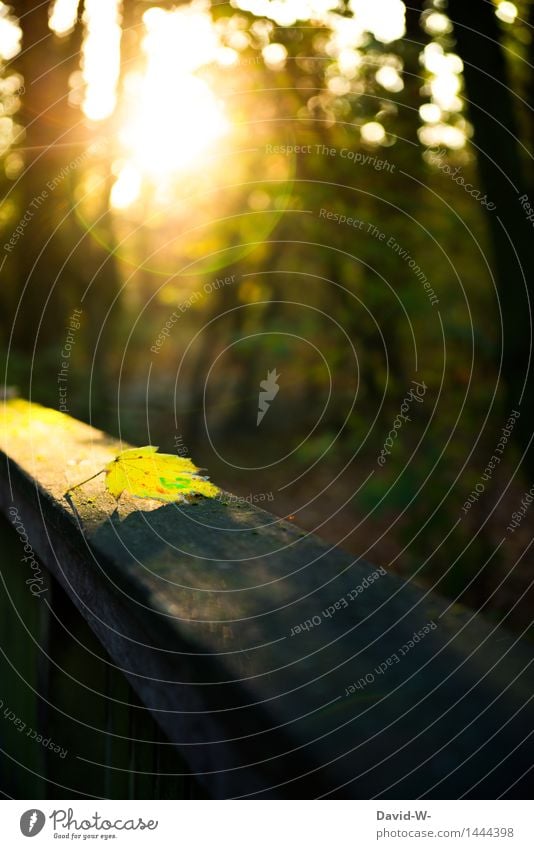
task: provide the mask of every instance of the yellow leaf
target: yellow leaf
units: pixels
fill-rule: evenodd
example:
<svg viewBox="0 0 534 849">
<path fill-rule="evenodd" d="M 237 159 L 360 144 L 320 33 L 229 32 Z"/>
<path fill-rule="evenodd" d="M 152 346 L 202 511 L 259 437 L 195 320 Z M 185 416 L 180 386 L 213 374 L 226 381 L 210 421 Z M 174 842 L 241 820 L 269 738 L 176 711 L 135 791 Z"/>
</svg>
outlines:
<svg viewBox="0 0 534 849">
<path fill-rule="evenodd" d="M 220 489 L 200 475 L 200 470 L 190 459 L 167 454 L 159 454 L 156 446 L 146 446 L 135 449 L 128 449 L 119 453 L 116 458 L 105 466 L 106 480 L 106 488 L 117 500 L 124 491 L 138 498 L 153 499 L 168 502 L 182 501 L 194 495 L 202 495 L 206 497 L 215 497 L 220 493 Z"/>
<path fill-rule="evenodd" d="M 169 502 L 183 500 L 184 497 L 199 494 L 209 497 L 215 497 L 220 491 L 217 487 L 199 475 L 200 470 L 190 459 L 167 454 L 159 454 L 156 446 L 146 446 L 138 449 L 128 449 L 122 452 L 110 463 L 106 465 L 106 485 L 109 492 L 117 499 L 124 490 L 136 497 L 153 499 Z"/>
</svg>

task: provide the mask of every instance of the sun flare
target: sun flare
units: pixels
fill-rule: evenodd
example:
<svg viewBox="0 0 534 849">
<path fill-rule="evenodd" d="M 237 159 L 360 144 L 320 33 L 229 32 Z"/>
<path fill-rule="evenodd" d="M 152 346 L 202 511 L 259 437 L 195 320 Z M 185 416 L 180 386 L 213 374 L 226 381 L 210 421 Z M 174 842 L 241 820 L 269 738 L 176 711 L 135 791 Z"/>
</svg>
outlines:
<svg viewBox="0 0 534 849">
<path fill-rule="evenodd" d="M 155 7 L 148 10 L 143 17 L 146 33 L 141 46 L 144 61 L 142 70 L 130 71 L 125 80 L 124 107 L 118 136 L 121 152 L 111 199 L 115 208 L 123 208 L 132 204 L 140 195 L 144 181 L 148 181 L 163 193 L 166 185 L 185 171 L 198 164 L 229 127 L 222 106 L 208 83 L 197 75 L 198 70 L 216 60 L 220 44 L 210 15 L 199 4 L 187 7 L 168 11 Z"/>
</svg>

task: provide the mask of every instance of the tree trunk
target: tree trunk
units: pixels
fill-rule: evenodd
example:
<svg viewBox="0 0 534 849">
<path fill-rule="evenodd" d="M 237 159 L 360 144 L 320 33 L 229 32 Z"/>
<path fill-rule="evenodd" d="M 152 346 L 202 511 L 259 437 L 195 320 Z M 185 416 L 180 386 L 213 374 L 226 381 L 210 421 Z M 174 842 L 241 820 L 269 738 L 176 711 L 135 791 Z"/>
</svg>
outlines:
<svg viewBox="0 0 534 849">
<path fill-rule="evenodd" d="M 26 165 L 16 196 L 18 203 L 17 221 L 25 220 L 23 231 L 8 258 L 16 284 L 9 317 L 13 324 L 14 349 L 29 355 L 35 350 L 34 366 L 20 387 L 22 394 L 30 394 L 30 380 L 33 395 L 48 403 L 58 403 L 56 373 L 61 371 L 69 317 L 75 309 L 81 309 L 81 326 L 76 335 L 76 349 L 71 349 L 69 395 L 72 400 L 86 384 L 96 342 L 107 312 L 118 290 L 118 281 L 112 249 L 112 238 L 107 213 L 109 185 L 101 191 L 100 210 L 104 217 L 99 226 L 100 238 L 96 239 L 75 208 L 77 201 L 76 190 L 89 161 L 86 148 L 95 134 L 87 126 L 81 111 L 68 103 L 70 74 L 79 69 L 82 32 L 79 24 L 69 38 L 58 39 L 48 28 L 48 4 L 20 0 L 17 9 L 23 34 L 22 51 L 14 64 L 24 77 L 25 89 L 20 120 L 26 132 L 20 144 Z M 109 358 L 113 335 L 111 327 L 99 343 L 93 376 L 93 407 L 103 408 L 106 386 L 109 382 Z"/>
<path fill-rule="evenodd" d="M 532 443 L 534 415 L 534 371 L 530 361 L 532 352 L 531 307 L 534 296 L 534 231 L 521 202 L 523 195 L 534 205 L 534 198 L 528 194 L 521 161 L 522 155 L 517 122 L 501 41 L 501 34 L 492 3 L 481 0 L 449 0 L 449 14 L 454 25 L 458 53 L 463 60 L 465 85 L 470 117 L 475 133 L 475 143 L 478 147 L 478 170 L 483 190 L 496 209 L 487 209 L 487 222 L 493 250 L 492 266 L 502 315 L 502 372 L 508 408 L 520 409 L 521 416 L 513 432 L 524 457 L 524 469 L 530 481 L 534 476 L 534 452 Z"/>
</svg>

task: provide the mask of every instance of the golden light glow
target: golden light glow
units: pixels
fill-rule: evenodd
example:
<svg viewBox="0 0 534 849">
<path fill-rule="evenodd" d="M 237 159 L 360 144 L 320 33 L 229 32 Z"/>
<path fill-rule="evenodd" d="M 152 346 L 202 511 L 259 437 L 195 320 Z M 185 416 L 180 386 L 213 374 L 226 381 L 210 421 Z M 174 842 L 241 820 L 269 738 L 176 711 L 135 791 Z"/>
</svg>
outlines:
<svg viewBox="0 0 534 849">
<path fill-rule="evenodd" d="M 381 144 L 387 135 L 384 128 L 379 122 L 373 121 L 362 125 L 360 129 L 362 140 L 369 144 Z"/>
<path fill-rule="evenodd" d="M 324 21 L 327 13 L 338 8 L 339 4 L 338 0 L 288 0 L 241 0 L 235 0 L 235 5 L 242 10 L 250 12 L 259 18 L 266 17 L 271 19 L 281 26 L 292 26 L 299 20 Z"/>
<path fill-rule="evenodd" d="M 459 149 L 463 147 L 470 132 L 470 127 L 465 120 L 456 120 L 456 124 L 446 123 L 446 118 L 461 112 L 464 104 L 460 96 L 461 88 L 461 73 L 463 69 L 463 62 L 457 54 L 445 52 L 442 46 L 435 41 L 425 47 L 422 56 L 424 66 L 430 75 L 429 86 L 431 102 L 420 106 L 419 114 L 427 124 L 418 130 L 419 140 L 427 146 L 444 145 L 452 149 Z"/>
<path fill-rule="evenodd" d="M 117 209 L 122 209 L 126 208 L 134 203 L 140 195 L 142 180 L 140 172 L 135 167 L 132 163 L 126 163 L 120 170 L 117 179 L 112 188 L 111 195 L 111 205 Z"/>
<path fill-rule="evenodd" d="M 364 30 L 372 33 L 378 42 L 389 43 L 401 38 L 405 32 L 405 4 L 399 0 L 375 0 L 371 2 L 367 0 L 349 0 L 349 7 L 352 11 L 356 20 Z"/>
<path fill-rule="evenodd" d="M 10 9 L 0 1 L 0 157 L 8 151 L 20 129 L 15 123 L 12 117 L 20 107 L 19 90 L 22 84 L 22 78 L 17 74 L 1 75 L 4 70 L 2 62 L 7 62 L 19 53 L 21 43 L 22 33 L 16 19 L 10 15 Z M 9 167 L 13 164 L 6 161 L 3 166 L 7 177 L 13 178 L 14 168 Z"/>
<path fill-rule="evenodd" d="M 241 15 L 212 20 L 208 0 L 197 0 L 168 10 L 154 5 L 143 13 L 144 34 L 139 61 L 123 75 L 120 108 L 116 110 L 120 63 L 121 17 L 122 0 L 84 0 L 85 35 L 82 50 L 82 71 L 71 79 L 71 102 L 80 104 L 86 116 L 95 122 L 114 116 L 118 144 L 112 159 L 115 179 L 111 195 L 112 206 L 123 210 L 133 205 L 150 187 L 153 198 L 166 202 L 175 190 L 173 183 L 188 171 L 208 162 L 216 151 L 215 144 L 230 129 L 225 112 L 203 71 L 212 64 L 231 68 L 240 62 L 239 54 L 255 44 L 267 69 L 282 70 L 288 59 L 287 47 L 273 40 L 274 22 L 284 27 L 302 20 L 324 25 L 329 31 L 323 48 L 332 61 L 326 82 L 331 94 L 341 97 L 354 90 L 353 79 L 359 75 L 370 34 L 385 45 L 405 35 L 405 3 L 400 0 L 349 0 L 345 8 L 339 0 L 232 0 L 232 5 L 260 17 L 248 30 Z M 424 89 L 429 101 L 418 110 L 424 125 L 419 132 L 423 144 L 461 148 L 469 135 L 469 125 L 459 114 L 464 106 L 461 96 L 462 60 L 435 41 L 426 46 L 421 57 L 429 79 Z M 375 73 L 376 82 L 388 92 L 397 93 L 404 88 L 402 60 L 395 54 L 384 55 Z M 73 30 L 81 0 L 52 0 L 50 28 L 60 36 Z M 451 24 L 447 15 L 435 9 L 424 11 L 423 20 L 427 32 L 436 37 L 450 32 Z M 387 144 L 387 134 L 380 120 L 371 120 L 361 127 L 361 140 L 368 145 Z M 507 0 L 500 0 L 496 13 L 504 20 L 513 20 L 518 8 Z M 0 0 L 0 55 L 2 51 L 2 4 Z M 7 137 L 9 128 L 0 128 Z"/>
<path fill-rule="evenodd" d="M 500 2 L 496 10 L 496 14 L 499 19 L 505 23 L 509 23 L 510 24 L 514 22 L 518 14 L 517 6 L 513 3 L 507 0 L 503 0 L 503 2 Z"/>
<path fill-rule="evenodd" d="M 424 27 L 429 34 L 435 36 L 439 36 L 447 34 L 452 31 L 452 24 L 449 18 L 444 14 L 436 11 L 432 11 L 423 17 Z"/>
<path fill-rule="evenodd" d="M 337 62 L 340 72 L 346 77 L 350 79 L 355 78 L 362 63 L 362 56 L 357 50 L 345 47 L 341 49 L 337 55 Z"/>
<path fill-rule="evenodd" d="M 385 90 L 395 93 L 400 92 L 404 87 L 403 81 L 397 69 L 393 65 L 385 64 L 380 68 L 379 68 L 375 75 L 377 81 Z"/>
<path fill-rule="evenodd" d="M 285 65 L 287 57 L 287 50 L 284 45 L 277 43 L 270 43 L 263 48 L 262 53 L 266 66 L 273 70 L 281 70 Z"/>
<path fill-rule="evenodd" d="M 83 78 L 86 86 L 82 108 L 87 117 L 94 121 L 100 121 L 108 117 L 113 113 L 116 103 L 116 89 L 120 71 L 120 45 L 121 35 L 120 0 L 85 0 L 83 18 L 86 30 L 82 51 L 82 64 Z"/>
<path fill-rule="evenodd" d="M 341 96 L 345 95 L 349 92 L 351 88 L 351 84 L 349 79 L 344 76 L 337 76 L 330 77 L 328 81 L 328 88 L 333 94 L 337 96 Z"/>
<path fill-rule="evenodd" d="M 464 130 L 460 127 L 439 123 L 434 124 L 429 124 L 422 127 L 418 131 L 418 135 L 421 143 L 429 147 L 436 147 L 443 145 L 454 150 L 459 150 L 465 146 L 466 138 Z"/>
<path fill-rule="evenodd" d="M 22 35 L 22 32 L 15 19 L 9 15 L 9 9 L 4 3 L 0 2 L 0 59 L 7 61 L 13 58 L 19 53 Z"/>
<path fill-rule="evenodd" d="M 143 179 L 148 179 L 164 194 L 166 184 L 194 163 L 199 163 L 217 139 L 225 133 L 228 125 L 222 108 L 211 88 L 195 72 L 217 59 L 221 50 L 218 34 L 204 5 L 194 4 L 187 7 L 168 11 L 155 7 L 148 10 L 142 18 L 147 32 L 142 44 L 145 61 L 143 72 L 131 72 L 126 79 L 125 104 L 125 117 L 119 136 L 123 154 L 123 161 L 112 194 L 112 204 L 122 209 L 134 202 L 140 193 Z"/>
<path fill-rule="evenodd" d="M 442 117 L 442 112 L 440 108 L 437 104 L 433 103 L 425 103 L 419 108 L 419 112 L 420 116 L 425 123 L 433 124 L 439 122 Z"/>
<path fill-rule="evenodd" d="M 49 23 L 50 28 L 57 36 L 65 36 L 72 32 L 76 23 L 78 12 L 79 0 L 55 0 L 52 6 L 50 14 Z"/>
</svg>

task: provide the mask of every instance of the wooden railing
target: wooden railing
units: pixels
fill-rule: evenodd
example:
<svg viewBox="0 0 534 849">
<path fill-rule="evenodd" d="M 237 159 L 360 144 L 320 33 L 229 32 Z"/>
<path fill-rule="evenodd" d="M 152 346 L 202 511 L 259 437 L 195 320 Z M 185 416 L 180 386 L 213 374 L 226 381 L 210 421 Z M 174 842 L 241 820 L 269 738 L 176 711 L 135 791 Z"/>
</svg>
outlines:
<svg viewBox="0 0 534 849">
<path fill-rule="evenodd" d="M 157 505 L 123 496 L 118 507 L 98 478 L 64 498 L 67 488 L 100 470 L 124 445 L 81 422 L 18 400 L 5 405 L 1 443 L 0 506 L 7 519 L 2 535 L 0 732 L 1 758 L 0 791 L 17 798 L 91 796 L 111 798 L 268 797 L 435 798 L 524 796 L 530 784 L 533 683 L 531 649 L 469 611 L 331 547 L 293 525 L 243 502 L 208 498 L 193 506 Z"/>
</svg>

